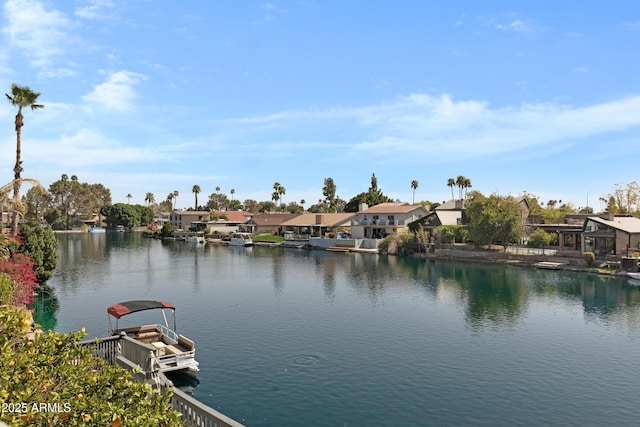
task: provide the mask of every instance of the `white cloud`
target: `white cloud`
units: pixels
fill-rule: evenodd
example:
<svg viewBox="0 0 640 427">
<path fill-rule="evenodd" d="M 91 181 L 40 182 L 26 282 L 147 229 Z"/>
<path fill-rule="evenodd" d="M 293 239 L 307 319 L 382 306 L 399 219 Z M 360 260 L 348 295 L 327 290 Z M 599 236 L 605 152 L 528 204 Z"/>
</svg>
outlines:
<svg viewBox="0 0 640 427">
<path fill-rule="evenodd" d="M 241 128 L 242 137 L 272 141 L 261 145 L 262 152 L 282 152 L 283 147 L 289 147 L 287 153 L 295 155 L 294 139 L 311 142 L 297 144 L 298 153 L 306 149 L 320 153 L 324 148 L 342 152 L 346 158 L 361 158 L 365 153 L 368 159 L 386 158 L 391 154 L 403 153 L 403 159 L 434 163 L 450 161 L 454 159 L 471 159 L 506 153 L 523 153 L 529 151 L 547 152 L 575 144 L 581 139 L 624 130 L 640 125 L 640 117 L 633 112 L 640 110 L 640 97 L 631 97 L 579 108 L 553 104 L 524 104 L 516 107 L 493 109 L 487 103 L 474 100 L 455 101 L 450 95 L 431 96 L 424 94 L 415 94 L 399 98 L 394 102 L 366 107 L 287 111 L 265 116 L 239 119 L 229 124 Z M 317 139 L 328 129 L 334 130 L 321 140 Z M 232 129 L 230 138 L 234 137 Z"/>
<path fill-rule="evenodd" d="M 138 84 L 141 80 L 145 80 L 147 76 L 137 73 L 124 70 L 110 74 L 105 82 L 95 86 L 93 92 L 82 97 L 83 101 L 88 104 L 99 105 L 109 109 L 123 111 L 132 108 L 134 100 L 136 99 L 137 95 L 133 87 Z"/>
<path fill-rule="evenodd" d="M 36 68 L 47 69 L 51 67 L 53 58 L 58 57 L 65 53 L 65 49 L 73 43 L 73 38 L 68 32 L 72 24 L 63 13 L 56 10 L 47 10 L 42 2 L 34 0 L 8 0 L 5 4 L 4 9 L 8 25 L 2 30 L 8 37 L 11 47 L 15 48 L 28 59 L 30 64 Z"/>
<path fill-rule="evenodd" d="M 113 7 L 113 3 L 109 0 L 89 0 L 88 5 L 81 7 L 75 8 L 74 14 L 80 18 L 90 20 L 102 19 L 105 15 L 104 10 L 109 9 Z"/>
</svg>

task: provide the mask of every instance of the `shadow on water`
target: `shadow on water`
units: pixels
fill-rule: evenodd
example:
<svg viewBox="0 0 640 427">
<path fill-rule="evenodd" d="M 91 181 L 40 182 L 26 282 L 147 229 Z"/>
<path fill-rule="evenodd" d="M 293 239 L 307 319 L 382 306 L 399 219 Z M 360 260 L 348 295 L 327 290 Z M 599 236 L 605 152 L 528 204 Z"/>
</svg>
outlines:
<svg viewBox="0 0 640 427">
<path fill-rule="evenodd" d="M 35 323 L 41 326 L 44 331 L 54 330 L 57 324 L 56 313 L 59 308 L 59 302 L 52 288 L 45 284 L 38 291 L 33 304 L 33 314 Z"/>
</svg>

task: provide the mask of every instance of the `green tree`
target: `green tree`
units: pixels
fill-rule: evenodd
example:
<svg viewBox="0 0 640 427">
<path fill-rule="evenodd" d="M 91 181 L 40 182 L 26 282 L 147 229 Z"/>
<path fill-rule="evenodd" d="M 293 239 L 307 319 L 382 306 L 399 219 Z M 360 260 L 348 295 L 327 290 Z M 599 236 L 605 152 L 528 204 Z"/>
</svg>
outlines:
<svg viewBox="0 0 640 427">
<path fill-rule="evenodd" d="M 371 185 L 367 192 L 360 193 L 351 199 L 345 205 L 344 212 L 357 212 L 361 203 L 366 203 L 370 207 L 382 203 L 394 201 L 392 199 L 383 194 L 382 190 L 378 188 L 377 179 L 373 173 L 371 180 Z"/>
<path fill-rule="evenodd" d="M 32 91 L 28 86 L 19 86 L 14 83 L 11 87 L 11 95 L 5 94 L 11 104 L 18 107 L 18 111 L 15 117 L 16 145 L 16 162 L 14 166 L 13 197 L 15 203 L 12 220 L 13 232 L 16 236 L 18 232 L 18 217 L 19 213 L 16 207 L 20 197 L 21 173 L 23 171 L 21 155 L 21 129 L 24 124 L 22 111 L 24 107 L 28 107 L 33 110 L 43 108 L 45 106 L 37 103 L 40 93 Z"/>
<path fill-rule="evenodd" d="M 57 240 L 51 228 L 43 226 L 37 222 L 33 222 L 28 224 L 22 224 L 20 228 L 20 232 L 22 243 L 19 248 L 19 252 L 23 253 L 31 257 L 35 264 L 35 271 L 39 284 L 44 284 L 47 280 L 51 278 L 56 268 L 59 256 L 57 252 Z"/>
<path fill-rule="evenodd" d="M 329 212 L 335 212 L 336 187 L 333 179 L 329 177 L 324 179 L 324 185 L 322 191 L 324 197 L 324 201 L 328 206 Z"/>
<path fill-rule="evenodd" d="M 484 196 L 478 192 L 472 192 L 469 200 L 466 205 L 466 211 L 469 218 L 469 238 L 477 245 L 481 246 L 495 244 L 500 244 L 506 247 L 520 241 L 523 231 L 521 217 L 521 209 L 516 199 L 510 196 L 504 197 L 494 194 L 489 197 Z"/>
<path fill-rule="evenodd" d="M 27 221 L 41 221 L 46 210 L 51 207 L 51 196 L 45 189 L 40 186 L 32 186 L 27 192 L 23 199 L 26 208 L 25 219 Z"/>
<path fill-rule="evenodd" d="M 104 206 L 101 211 L 109 228 L 115 228 L 118 224 L 128 228 L 133 227 L 141 226 L 141 212 L 134 206 L 122 203 L 115 203 L 117 204 Z"/>
<path fill-rule="evenodd" d="M 537 229 L 530 235 L 527 242 L 527 246 L 539 248 L 540 247 L 548 246 L 551 241 L 551 235 L 543 230 L 541 229 Z"/>
<path fill-rule="evenodd" d="M 127 202 L 128 204 L 130 203 L 130 199 L 133 197 L 129 192 L 126 197 L 127 198 Z"/>
<path fill-rule="evenodd" d="M 234 199 L 235 189 L 233 188 L 230 189 L 231 198 L 232 202 Z"/>
<path fill-rule="evenodd" d="M 197 211 L 198 209 L 198 195 L 201 191 L 201 190 L 200 186 L 196 184 L 192 188 L 192 192 L 194 193 L 195 197 L 195 201 L 194 210 Z"/>
</svg>

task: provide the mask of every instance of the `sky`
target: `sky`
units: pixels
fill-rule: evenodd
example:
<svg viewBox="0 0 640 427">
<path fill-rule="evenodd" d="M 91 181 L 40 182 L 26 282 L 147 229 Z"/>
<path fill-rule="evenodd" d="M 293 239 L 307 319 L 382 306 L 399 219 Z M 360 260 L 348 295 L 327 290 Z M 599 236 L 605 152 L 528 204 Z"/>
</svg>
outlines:
<svg viewBox="0 0 640 427">
<path fill-rule="evenodd" d="M 201 186 L 200 204 L 217 188 L 236 199 L 270 200 L 275 181 L 284 187 L 283 203 L 305 200 L 307 207 L 321 199 L 325 177 L 334 179 L 338 196 L 346 200 L 368 189 L 374 172 L 385 195 L 412 203 L 411 180 L 418 180 L 415 201 L 443 202 L 453 196 L 446 180 L 462 175 L 470 179 L 474 191 L 518 196 L 526 191 L 544 202 L 552 199 L 601 210 L 600 198 L 637 179 L 640 145 L 640 2 L 612 0 L 608 2 L 463 0 L 452 2 L 409 0 L 168 1 L 164 0 L 10 0 L 0 3 L 0 90 L 10 94 L 12 82 L 39 92 L 44 109 L 25 111 L 22 132 L 23 177 L 39 180 L 46 188 L 64 174 L 77 176 L 80 182 L 101 183 L 111 190 L 113 202 L 143 203 L 149 191 L 158 202 L 177 189 L 176 207 L 194 206 L 193 185 Z M 0 105 L 0 174 L 8 184 L 13 177 L 16 138 L 14 120 L 17 109 L 4 98 Z"/>
</svg>

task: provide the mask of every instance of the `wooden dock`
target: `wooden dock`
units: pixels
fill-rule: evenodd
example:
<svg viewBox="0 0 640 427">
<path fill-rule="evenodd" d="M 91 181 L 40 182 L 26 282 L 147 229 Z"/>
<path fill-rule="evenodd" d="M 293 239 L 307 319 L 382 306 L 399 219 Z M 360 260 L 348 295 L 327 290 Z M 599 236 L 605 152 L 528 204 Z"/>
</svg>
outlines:
<svg viewBox="0 0 640 427">
<path fill-rule="evenodd" d="M 556 270 L 560 270 L 563 265 L 566 265 L 563 263 L 545 261 L 534 263 L 534 267 L 542 269 Z"/>
</svg>

